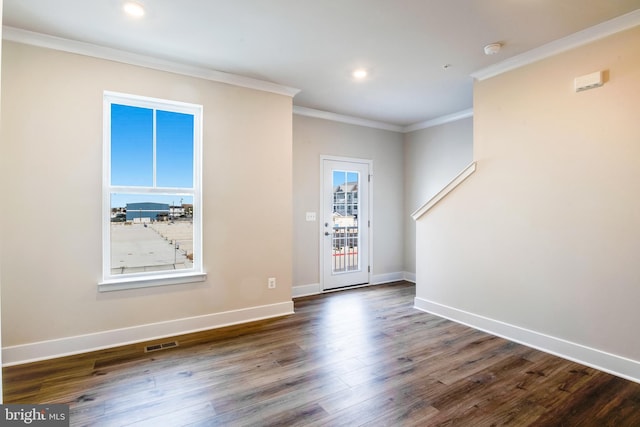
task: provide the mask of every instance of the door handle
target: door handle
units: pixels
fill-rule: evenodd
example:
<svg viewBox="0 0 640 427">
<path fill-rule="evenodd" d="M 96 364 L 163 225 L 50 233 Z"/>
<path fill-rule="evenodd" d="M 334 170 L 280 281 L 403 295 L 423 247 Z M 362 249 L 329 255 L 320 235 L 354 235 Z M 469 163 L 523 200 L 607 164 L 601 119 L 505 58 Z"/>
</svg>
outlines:
<svg viewBox="0 0 640 427">
<path fill-rule="evenodd" d="M 323 233 L 326 235 L 324 236 L 330 236 L 331 233 L 327 232 Z"/>
</svg>

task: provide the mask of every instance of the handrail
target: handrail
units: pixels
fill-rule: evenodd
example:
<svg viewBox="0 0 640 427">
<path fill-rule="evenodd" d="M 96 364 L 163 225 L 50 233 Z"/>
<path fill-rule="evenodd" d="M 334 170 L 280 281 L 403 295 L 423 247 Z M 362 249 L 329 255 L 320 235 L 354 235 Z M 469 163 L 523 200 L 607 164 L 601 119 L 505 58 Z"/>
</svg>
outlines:
<svg viewBox="0 0 640 427">
<path fill-rule="evenodd" d="M 417 221 L 418 219 L 433 207 L 443 198 L 460 184 L 476 170 L 476 162 L 473 162 L 468 166 L 448 183 L 447 185 L 430 199 L 421 207 L 411 214 L 412 218 Z"/>
</svg>

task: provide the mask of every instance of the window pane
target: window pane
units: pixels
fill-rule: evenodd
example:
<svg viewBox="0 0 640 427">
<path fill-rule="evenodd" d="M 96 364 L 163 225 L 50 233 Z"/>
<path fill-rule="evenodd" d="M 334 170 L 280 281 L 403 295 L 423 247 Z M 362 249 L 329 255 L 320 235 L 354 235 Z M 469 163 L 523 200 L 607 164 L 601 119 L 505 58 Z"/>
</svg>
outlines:
<svg viewBox="0 0 640 427">
<path fill-rule="evenodd" d="M 193 146 L 194 124 L 193 115 L 157 110 L 156 115 L 156 185 L 160 187 L 170 187 L 191 188 L 193 184 Z"/>
<path fill-rule="evenodd" d="M 144 108 L 115 104 L 111 104 L 111 185 L 136 186 L 153 186 L 153 110 Z"/>
<path fill-rule="evenodd" d="M 339 273 L 360 270 L 360 260 L 358 252 L 360 237 L 358 219 L 358 201 L 359 173 L 354 171 L 345 171 L 333 170 L 333 231 L 332 235 L 333 245 L 333 256 L 332 273 Z"/>
<path fill-rule="evenodd" d="M 170 270 L 190 269 L 193 265 L 193 200 L 191 196 L 175 195 L 126 194 L 111 193 L 111 246 L 111 275 Z"/>
</svg>

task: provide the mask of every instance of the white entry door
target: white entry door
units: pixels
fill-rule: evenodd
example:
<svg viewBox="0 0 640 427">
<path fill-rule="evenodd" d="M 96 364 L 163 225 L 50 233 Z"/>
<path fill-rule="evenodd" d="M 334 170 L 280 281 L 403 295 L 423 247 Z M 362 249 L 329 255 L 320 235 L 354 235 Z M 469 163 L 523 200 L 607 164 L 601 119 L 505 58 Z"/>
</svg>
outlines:
<svg viewBox="0 0 640 427">
<path fill-rule="evenodd" d="M 322 158 L 322 205 L 321 240 L 322 286 L 324 290 L 369 283 L 369 231 L 370 161 L 342 160 Z"/>
</svg>

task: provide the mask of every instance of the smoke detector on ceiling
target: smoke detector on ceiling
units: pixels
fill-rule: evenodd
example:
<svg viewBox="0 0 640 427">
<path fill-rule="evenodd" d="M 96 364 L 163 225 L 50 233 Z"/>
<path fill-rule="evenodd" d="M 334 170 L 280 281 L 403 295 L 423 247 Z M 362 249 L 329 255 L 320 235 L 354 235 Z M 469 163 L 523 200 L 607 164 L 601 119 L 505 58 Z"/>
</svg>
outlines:
<svg viewBox="0 0 640 427">
<path fill-rule="evenodd" d="M 491 43 L 493 44 L 489 44 L 484 47 L 484 51 L 486 55 L 492 55 L 496 54 L 501 50 L 502 44 L 500 43 Z"/>
</svg>

